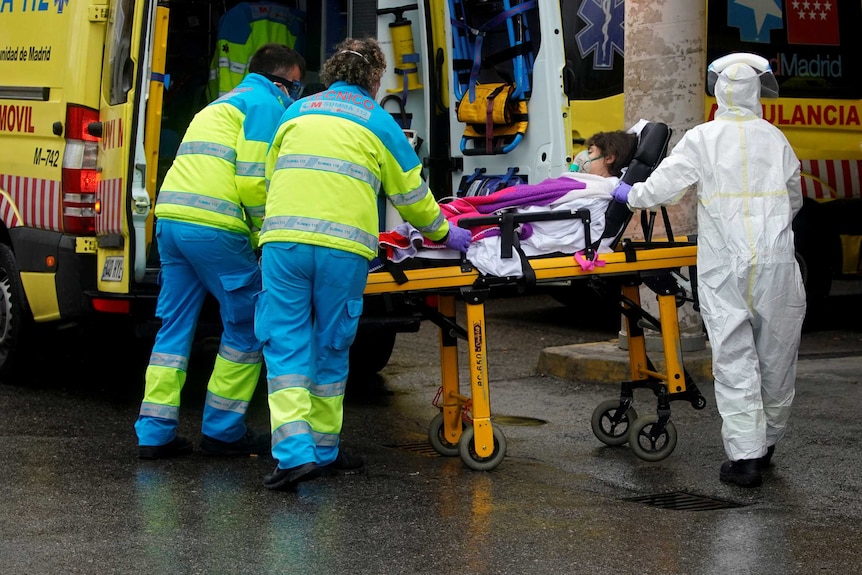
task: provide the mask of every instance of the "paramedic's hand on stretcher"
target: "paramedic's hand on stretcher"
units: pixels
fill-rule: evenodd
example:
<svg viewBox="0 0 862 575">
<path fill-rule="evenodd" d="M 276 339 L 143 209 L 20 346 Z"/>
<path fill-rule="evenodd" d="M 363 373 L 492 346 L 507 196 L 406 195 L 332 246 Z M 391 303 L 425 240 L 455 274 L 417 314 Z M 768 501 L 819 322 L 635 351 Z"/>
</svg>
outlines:
<svg viewBox="0 0 862 575">
<path fill-rule="evenodd" d="M 622 203 L 627 203 L 627 199 L 630 191 L 632 187 L 631 185 L 621 181 L 617 186 L 612 193 L 612 196 L 615 201 Z"/>
<path fill-rule="evenodd" d="M 467 252 L 472 239 L 472 235 L 470 231 L 452 224 L 450 224 L 449 232 L 444 241 L 445 245 L 450 249 L 457 250 L 463 253 Z"/>
</svg>

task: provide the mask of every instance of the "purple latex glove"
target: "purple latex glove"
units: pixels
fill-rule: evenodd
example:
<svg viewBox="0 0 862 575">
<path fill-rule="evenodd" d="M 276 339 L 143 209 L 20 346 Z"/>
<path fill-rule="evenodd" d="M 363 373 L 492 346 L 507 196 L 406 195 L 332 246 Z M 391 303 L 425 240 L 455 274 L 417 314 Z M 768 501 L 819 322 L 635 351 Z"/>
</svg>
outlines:
<svg viewBox="0 0 862 575">
<path fill-rule="evenodd" d="M 467 252 L 472 238 L 472 234 L 469 230 L 450 224 L 449 232 L 444 241 L 446 247 L 465 253 Z"/>
<path fill-rule="evenodd" d="M 632 187 L 631 185 L 621 181 L 617 186 L 612 193 L 612 196 L 615 201 L 622 203 L 627 203 L 628 196 L 630 191 Z"/>
</svg>

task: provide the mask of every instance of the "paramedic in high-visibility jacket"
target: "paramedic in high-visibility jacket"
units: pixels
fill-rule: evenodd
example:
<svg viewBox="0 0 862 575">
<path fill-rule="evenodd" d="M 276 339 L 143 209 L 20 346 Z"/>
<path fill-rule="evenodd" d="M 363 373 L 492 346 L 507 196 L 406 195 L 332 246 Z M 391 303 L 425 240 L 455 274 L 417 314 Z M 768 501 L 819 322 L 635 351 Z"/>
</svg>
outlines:
<svg viewBox="0 0 862 575">
<path fill-rule="evenodd" d="M 253 334 L 254 296 L 261 288 L 261 276 L 255 252 L 266 201 L 265 163 L 267 148 L 282 113 L 295 100 L 289 92 L 299 90 L 306 70 L 303 56 L 282 44 L 269 44 L 256 51 L 249 64 L 249 73 L 237 88 L 205 107 L 193 118 L 160 190 L 155 210 L 157 243 L 161 262 L 160 289 L 156 312 L 162 323 L 156 337 L 145 378 L 145 393 L 136 426 L 141 459 L 157 459 L 187 454 L 193 450 L 190 440 L 177 435 L 181 391 L 186 379 L 189 357 L 198 317 L 208 291 L 218 300 L 223 328 L 219 349 L 208 384 L 200 446 L 205 453 L 216 455 L 269 454 L 270 433 L 250 431 L 245 424 L 246 411 L 260 376 L 262 364 L 261 344 Z"/>
<path fill-rule="evenodd" d="M 465 253 L 470 242 L 470 231 L 449 225 L 421 175 L 421 163 L 397 122 L 374 101 L 387 63 L 375 39 L 347 39 L 337 46 L 334 54 L 324 65 L 321 78 L 328 89 L 298 101 L 283 114 L 265 163 L 269 183 L 265 218 L 261 234 L 263 289 L 256 302 L 255 331 L 264 346 L 272 430 L 272 454 L 279 464 L 263 481 L 267 489 L 288 490 L 323 473 L 356 473 L 365 465 L 362 458 L 339 448 L 350 346 L 354 340 L 363 304 L 369 262 L 378 252 L 378 194 L 385 194 L 403 218 L 428 238 Z"/>
</svg>

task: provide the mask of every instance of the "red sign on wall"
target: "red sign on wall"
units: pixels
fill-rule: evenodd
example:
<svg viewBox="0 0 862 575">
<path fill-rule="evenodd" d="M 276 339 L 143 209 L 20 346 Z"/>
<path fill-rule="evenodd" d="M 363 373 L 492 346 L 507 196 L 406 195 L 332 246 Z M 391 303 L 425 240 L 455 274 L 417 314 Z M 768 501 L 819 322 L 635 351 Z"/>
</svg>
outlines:
<svg viewBox="0 0 862 575">
<path fill-rule="evenodd" d="M 839 45 L 839 24 L 837 4 L 837 0 L 785 0 L 785 12 L 787 23 L 787 35 L 789 44 L 821 45 Z"/>
</svg>

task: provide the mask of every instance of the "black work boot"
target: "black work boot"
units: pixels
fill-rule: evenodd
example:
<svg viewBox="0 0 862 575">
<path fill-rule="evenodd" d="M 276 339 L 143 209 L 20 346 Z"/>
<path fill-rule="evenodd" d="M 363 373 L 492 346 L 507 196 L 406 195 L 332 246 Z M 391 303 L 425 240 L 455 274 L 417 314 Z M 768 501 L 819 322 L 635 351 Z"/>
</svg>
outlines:
<svg viewBox="0 0 862 575">
<path fill-rule="evenodd" d="M 139 458 L 145 460 L 151 460 L 171 458 L 186 455 L 192 453 L 193 447 L 190 441 L 186 437 L 177 436 L 168 443 L 163 445 L 151 446 L 139 445 Z"/>
<path fill-rule="evenodd" d="M 758 459 L 759 469 L 762 471 L 767 469 L 770 467 L 772 458 L 775 450 L 775 446 L 774 445 L 768 446 L 766 454 L 762 457 Z"/>
<path fill-rule="evenodd" d="M 320 468 L 313 462 L 309 462 L 292 468 L 284 469 L 277 467 L 273 473 L 267 475 L 264 480 L 264 486 L 270 490 L 289 491 L 295 489 L 298 483 L 311 480 L 320 476 L 321 472 Z"/>
<path fill-rule="evenodd" d="M 357 474 L 361 472 L 364 466 L 364 459 L 359 456 L 351 454 L 343 449 L 339 449 L 338 455 L 334 461 L 322 467 L 323 472 L 328 475 L 346 475 Z"/>
<path fill-rule="evenodd" d="M 200 444 L 202 451 L 208 455 L 219 456 L 226 456 L 271 455 L 271 435 L 267 433 L 248 430 L 243 437 L 233 442 L 225 442 L 206 435 L 202 436 Z"/>
<path fill-rule="evenodd" d="M 727 461 L 723 463 L 720 469 L 720 481 L 733 484 L 743 487 L 759 487 L 762 483 L 762 477 L 760 469 L 760 458 L 731 461 Z"/>
</svg>

